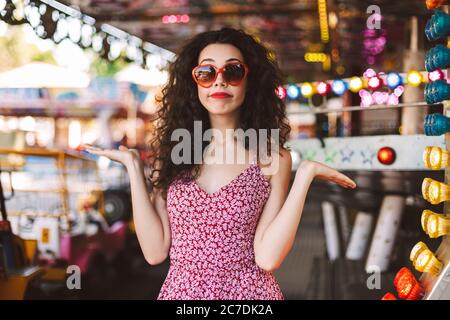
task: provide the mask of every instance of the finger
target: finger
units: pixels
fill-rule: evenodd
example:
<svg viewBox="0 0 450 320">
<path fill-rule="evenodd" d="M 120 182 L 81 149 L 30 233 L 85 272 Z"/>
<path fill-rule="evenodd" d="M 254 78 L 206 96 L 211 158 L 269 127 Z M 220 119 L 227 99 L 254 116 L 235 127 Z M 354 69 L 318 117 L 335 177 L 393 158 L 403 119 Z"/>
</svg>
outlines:
<svg viewBox="0 0 450 320">
<path fill-rule="evenodd" d="M 356 182 L 351 179 L 347 177 L 347 182 L 350 186 L 352 188 L 356 188 Z"/>
<path fill-rule="evenodd" d="M 99 148 L 88 144 L 84 144 L 80 146 L 83 147 L 81 148 L 88 150 L 102 150 Z"/>
<path fill-rule="evenodd" d="M 102 156 L 109 156 L 109 150 L 105 150 L 100 148 L 93 147 L 89 147 L 84 150 L 88 151 L 90 153 Z"/>
<path fill-rule="evenodd" d="M 341 186 L 348 189 L 348 188 L 352 188 L 351 187 L 349 184 L 345 183 L 340 183 Z"/>
<path fill-rule="evenodd" d="M 352 186 L 355 186 L 356 188 L 356 183 L 351 179 L 347 176 L 343 174 L 340 174 L 340 178 L 339 176 L 340 179 L 345 181 L 347 183 Z"/>
<path fill-rule="evenodd" d="M 90 149 L 86 149 L 87 152 L 98 155 L 105 155 L 105 151 L 104 150 Z"/>
<path fill-rule="evenodd" d="M 348 187 L 353 189 L 356 188 L 356 183 L 352 182 L 348 183 L 345 184 L 348 186 Z"/>
<path fill-rule="evenodd" d="M 346 179 L 344 180 L 340 180 L 338 183 L 342 185 L 345 185 L 349 187 L 353 187 L 352 188 L 356 186 L 356 185 L 352 180 Z"/>
<path fill-rule="evenodd" d="M 140 155 L 139 150 L 135 149 L 127 149 L 132 152 L 136 155 L 139 156 Z"/>
</svg>

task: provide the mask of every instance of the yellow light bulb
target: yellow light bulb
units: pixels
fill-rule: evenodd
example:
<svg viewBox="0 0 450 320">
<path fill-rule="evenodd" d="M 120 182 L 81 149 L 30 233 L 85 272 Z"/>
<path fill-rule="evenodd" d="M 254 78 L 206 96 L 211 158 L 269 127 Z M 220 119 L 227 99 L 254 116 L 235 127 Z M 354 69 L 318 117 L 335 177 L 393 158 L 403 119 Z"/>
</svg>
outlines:
<svg viewBox="0 0 450 320">
<path fill-rule="evenodd" d="M 433 170 L 437 170 L 450 166 L 450 159 L 449 155 L 450 153 L 446 151 L 439 147 L 433 146 L 427 146 L 424 151 L 423 154 L 423 158 L 424 166 L 428 168 Z"/>
<path fill-rule="evenodd" d="M 421 73 L 415 70 L 413 70 L 407 73 L 407 83 L 413 86 L 418 86 L 420 85 L 422 81 L 422 77 Z"/>
<path fill-rule="evenodd" d="M 429 201 L 428 198 L 428 189 L 430 184 L 432 180 L 431 178 L 424 178 L 421 189 L 422 189 L 422 195 L 425 200 Z"/>
<path fill-rule="evenodd" d="M 361 78 L 356 76 L 355 76 L 350 79 L 349 86 L 351 91 L 357 93 L 355 92 L 359 92 L 362 88 L 363 86 L 363 82 Z"/>
<path fill-rule="evenodd" d="M 428 222 L 426 226 L 426 230 L 427 234 L 432 235 L 436 235 L 438 231 L 438 229 L 439 217 L 433 215 L 429 217 Z"/>
<path fill-rule="evenodd" d="M 411 261 L 415 261 L 420 253 L 426 248 L 426 247 L 425 243 L 421 242 L 418 242 L 413 248 L 411 251 L 410 255 L 410 259 Z"/>
<path fill-rule="evenodd" d="M 301 85 L 301 91 L 302 95 L 306 98 L 308 98 L 312 97 L 314 93 L 314 89 L 311 83 L 305 83 Z"/>
<path fill-rule="evenodd" d="M 427 227 L 427 224 L 429 216 L 435 213 L 430 210 L 426 209 L 424 210 L 423 210 L 421 218 L 421 225 L 423 230 L 425 231 Z"/>
<path fill-rule="evenodd" d="M 428 248 L 424 242 L 418 242 L 413 248 L 410 255 L 410 259 L 417 270 L 421 272 L 427 272 L 437 276 L 440 272 L 442 268 L 442 264 L 434 255 Z"/>
<path fill-rule="evenodd" d="M 422 194 L 424 199 L 428 201 L 432 204 L 438 204 L 444 201 L 450 200 L 450 186 L 435 180 L 428 178 L 424 178 L 422 185 Z"/>
<path fill-rule="evenodd" d="M 436 238 L 442 236 L 450 234 L 450 219 L 445 216 L 446 215 L 436 213 L 430 210 L 423 210 L 421 220 L 422 228 L 425 232 L 427 234 L 432 238 Z"/>
</svg>

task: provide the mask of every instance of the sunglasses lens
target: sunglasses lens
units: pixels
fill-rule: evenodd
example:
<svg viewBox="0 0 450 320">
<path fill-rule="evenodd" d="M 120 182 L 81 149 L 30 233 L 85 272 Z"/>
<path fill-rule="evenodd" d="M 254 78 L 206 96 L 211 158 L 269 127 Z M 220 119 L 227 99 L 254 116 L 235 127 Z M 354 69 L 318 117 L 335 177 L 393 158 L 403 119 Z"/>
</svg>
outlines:
<svg viewBox="0 0 450 320">
<path fill-rule="evenodd" d="M 243 80 L 243 79 L 245 75 L 245 66 L 239 63 L 235 63 L 237 64 L 230 64 L 225 66 L 223 74 L 225 81 L 229 82 L 231 84 L 236 84 Z"/>
<path fill-rule="evenodd" d="M 213 82 L 215 78 L 216 71 L 215 70 L 212 66 L 199 66 L 195 69 L 194 74 L 195 78 L 199 84 L 207 85 Z"/>
</svg>

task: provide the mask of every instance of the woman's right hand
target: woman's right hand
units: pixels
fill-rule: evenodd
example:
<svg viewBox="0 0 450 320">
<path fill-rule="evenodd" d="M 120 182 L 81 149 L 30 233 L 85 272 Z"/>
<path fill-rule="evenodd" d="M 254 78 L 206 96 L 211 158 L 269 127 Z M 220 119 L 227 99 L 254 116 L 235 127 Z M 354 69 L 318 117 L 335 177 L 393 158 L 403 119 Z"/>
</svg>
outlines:
<svg viewBox="0 0 450 320">
<path fill-rule="evenodd" d="M 88 144 L 84 144 L 80 146 L 88 152 L 101 156 L 105 156 L 111 160 L 116 161 L 123 164 L 127 168 L 132 165 L 137 164 L 142 165 L 142 162 L 140 158 L 139 151 L 135 149 L 130 149 L 123 145 L 119 146 L 118 150 L 114 149 L 104 149 L 92 146 Z"/>
</svg>

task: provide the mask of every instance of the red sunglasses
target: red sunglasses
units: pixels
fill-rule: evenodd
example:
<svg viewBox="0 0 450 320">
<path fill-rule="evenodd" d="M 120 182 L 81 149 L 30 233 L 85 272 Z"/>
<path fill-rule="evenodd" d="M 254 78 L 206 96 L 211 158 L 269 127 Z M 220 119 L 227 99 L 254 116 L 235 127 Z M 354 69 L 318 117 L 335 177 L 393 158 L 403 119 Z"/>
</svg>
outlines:
<svg viewBox="0 0 450 320">
<path fill-rule="evenodd" d="M 195 67 L 192 71 L 192 75 L 195 82 L 199 85 L 203 87 L 208 88 L 212 86 L 216 80 L 219 73 L 222 73 L 223 78 L 225 82 L 233 86 L 238 86 L 246 77 L 248 73 L 248 69 L 247 65 L 241 62 L 228 62 L 223 67 L 219 68 L 213 65 L 208 64 L 204 65 L 199 65 Z"/>
</svg>

